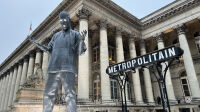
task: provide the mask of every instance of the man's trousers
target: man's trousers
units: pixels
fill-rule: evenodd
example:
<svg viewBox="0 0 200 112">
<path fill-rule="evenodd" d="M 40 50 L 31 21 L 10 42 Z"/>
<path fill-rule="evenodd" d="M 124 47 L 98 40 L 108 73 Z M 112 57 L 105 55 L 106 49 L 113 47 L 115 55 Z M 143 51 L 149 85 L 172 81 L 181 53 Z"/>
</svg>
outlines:
<svg viewBox="0 0 200 112">
<path fill-rule="evenodd" d="M 62 85 L 65 91 L 66 97 L 65 96 L 66 106 L 66 112 L 76 112 L 77 107 L 76 106 L 76 100 L 75 85 L 75 74 L 70 72 L 58 72 L 56 73 L 48 73 L 47 76 L 45 88 L 44 94 L 43 105 L 43 112 L 53 112 L 53 109 L 56 98 L 57 93 L 60 86 L 60 83 L 62 83 Z"/>
</svg>

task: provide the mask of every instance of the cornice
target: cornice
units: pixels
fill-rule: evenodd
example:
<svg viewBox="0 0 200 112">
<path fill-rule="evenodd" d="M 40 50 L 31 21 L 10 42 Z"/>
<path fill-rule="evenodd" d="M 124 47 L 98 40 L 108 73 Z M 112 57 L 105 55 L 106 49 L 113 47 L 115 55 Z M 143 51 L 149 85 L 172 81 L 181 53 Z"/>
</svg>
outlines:
<svg viewBox="0 0 200 112">
<path fill-rule="evenodd" d="M 93 0 L 95 1 L 106 7 L 114 12 L 115 12 L 122 17 L 129 21 L 134 25 L 132 26 L 138 29 L 141 29 L 142 25 L 142 24 L 139 19 L 128 12 L 113 2 L 114 1 L 108 0 Z"/>
<path fill-rule="evenodd" d="M 146 29 L 152 26 L 160 23 L 170 18 L 175 16 L 176 15 L 180 14 L 195 7 L 200 5 L 200 1 L 198 0 L 188 0 L 182 3 L 177 6 L 175 6 L 172 8 L 168 10 L 167 10 L 160 14 L 149 19 L 144 22 L 142 22 L 142 29 Z"/>
</svg>

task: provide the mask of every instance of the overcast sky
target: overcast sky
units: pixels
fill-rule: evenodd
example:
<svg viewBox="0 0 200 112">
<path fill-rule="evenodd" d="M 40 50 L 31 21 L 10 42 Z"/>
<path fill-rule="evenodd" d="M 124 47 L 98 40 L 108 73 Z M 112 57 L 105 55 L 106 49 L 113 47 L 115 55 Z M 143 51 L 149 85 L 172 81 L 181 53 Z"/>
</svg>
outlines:
<svg viewBox="0 0 200 112">
<path fill-rule="evenodd" d="M 32 29 L 34 30 L 58 5 L 62 0 L 2 0 L 0 4 L 0 35 L 0 64 L 20 45 L 27 36 L 29 32 L 30 23 L 32 22 Z M 111 0 L 113 1 L 132 14 L 140 19 L 141 18 L 162 7 L 174 1 L 175 0 Z"/>
</svg>

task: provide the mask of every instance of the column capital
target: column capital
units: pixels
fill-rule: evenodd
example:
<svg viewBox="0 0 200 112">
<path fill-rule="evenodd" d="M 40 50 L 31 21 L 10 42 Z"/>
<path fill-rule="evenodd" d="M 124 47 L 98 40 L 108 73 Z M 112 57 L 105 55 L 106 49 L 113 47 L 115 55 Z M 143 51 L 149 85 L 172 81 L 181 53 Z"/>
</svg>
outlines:
<svg viewBox="0 0 200 112">
<path fill-rule="evenodd" d="M 130 36 L 129 34 L 129 41 L 131 42 L 135 42 L 137 40 L 137 36 L 135 34 L 131 34 Z"/>
<path fill-rule="evenodd" d="M 16 63 L 15 62 L 13 66 L 15 67 L 13 68 L 18 68 L 19 63 L 17 62 Z"/>
<path fill-rule="evenodd" d="M 141 39 L 140 42 L 140 46 L 145 46 L 146 41 L 143 39 Z"/>
<path fill-rule="evenodd" d="M 176 31 L 178 35 L 185 34 L 186 25 L 184 24 L 180 24 L 174 27 L 174 28 Z"/>
<path fill-rule="evenodd" d="M 157 33 L 153 36 L 157 42 L 163 42 L 163 38 L 164 34 L 161 32 L 162 33 Z"/>
<path fill-rule="evenodd" d="M 20 59 L 18 62 L 19 65 L 22 65 L 23 63 L 23 59 Z"/>
<path fill-rule="evenodd" d="M 107 21 L 106 19 L 101 19 L 96 22 L 96 23 L 99 28 L 103 28 L 107 29 L 108 26 Z"/>
<path fill-rule="evenodd" d="M 33 50 L 29 52 L 29 56 L 32 57 L 36 56 L 35 55 L 35 51 Z"/>
<path fill-rule="evenodd" d="M 23 58 L 23 61 L 28 61 L 29 57 L 29 55 L 25 55 Z"/>
<path fill-rule="evenodd" d="M 11 66 L 9 69 L 12 71 L 13 69 L 14 71 L 14 66 Z"/>
<path fill-rule="evenodd" d="M 79 19 L 87 19 L 88 20 L 92 13 L 90 13 L 92 12 L 85 8 L 81 8 L 83 9 L 78 10 L 77 17 L 79 17 Z"/>
<path fill-rule="evenodd" d="M 10 68 L 6 70 L 6 74 L 10 74 L 10 70 L 11 72 Z"/>
<path fill-rule="evenodd" d="M 116 27 L 115 29 L 116 35 L 122 35 L 123 28 L 121 27 Z"/>
<path fill-rule="evenodd" d="M 36 48 L 35 52 L 36 50 L 36 54 L 38 52 L 42 53 L 42 50 L 38 48 Z"/>
<path fill-rule="evenodd" d="M 99 20 L 99 27 L 102 28 L 107 28 L 108 26 L 107 20 L 106 19 L 103 19 Z"/>
</svg>

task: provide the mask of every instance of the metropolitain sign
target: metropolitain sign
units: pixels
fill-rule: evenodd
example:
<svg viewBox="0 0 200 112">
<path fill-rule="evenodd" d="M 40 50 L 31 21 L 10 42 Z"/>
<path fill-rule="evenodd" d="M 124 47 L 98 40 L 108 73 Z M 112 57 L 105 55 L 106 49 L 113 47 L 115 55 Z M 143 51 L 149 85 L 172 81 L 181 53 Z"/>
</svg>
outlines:
<svg viewBox="0 0 200 112">
<path fill-rule="evenodd" d="M 113 74 L 118 72 L 123 71 L 130 69 L 134 69 L 140 67 L 150 65 L 156 62 L 163 62 L 171 59 L 180 57 L 183 53 L 183 51 L 180 47 L 170 46 L 172 47 L 165 48 L 154 52 L 137 57 L 127 61 L 122 62 L 112 65 L 111 65 L 106 69 L 106 73 L 109 74 Z"/>
</svg>

